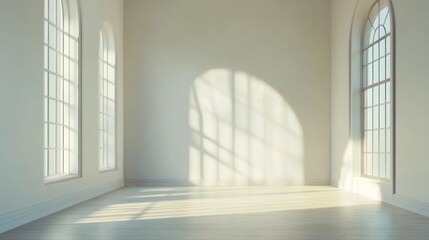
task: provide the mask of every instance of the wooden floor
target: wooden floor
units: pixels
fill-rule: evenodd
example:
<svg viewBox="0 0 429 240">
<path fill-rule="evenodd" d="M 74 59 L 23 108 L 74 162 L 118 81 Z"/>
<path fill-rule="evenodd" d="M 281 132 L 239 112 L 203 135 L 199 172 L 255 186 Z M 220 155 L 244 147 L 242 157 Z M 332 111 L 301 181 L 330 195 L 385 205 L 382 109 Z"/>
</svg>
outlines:
<svg viewBox="0 0 429 240">
<path fill-rule="evenodd" d="M 124 188 L 91 200 L 0 235 L 0 239 L 30 240 L 108 240 L 147 239 L 180 240 L 188 239 L 199 240 L 215 239 L 242 240 L 260 239 L 265 240 L 296 240 L 300 239 L 317 240 L 323 239 L 330 240 L 366 239 L 383 240 L 405 240 L 429 239 L 429 219 L 395 207 L 330 187 L 221 187 L 203 188 L 193 187 L 191 188 Z"/>
</svg>

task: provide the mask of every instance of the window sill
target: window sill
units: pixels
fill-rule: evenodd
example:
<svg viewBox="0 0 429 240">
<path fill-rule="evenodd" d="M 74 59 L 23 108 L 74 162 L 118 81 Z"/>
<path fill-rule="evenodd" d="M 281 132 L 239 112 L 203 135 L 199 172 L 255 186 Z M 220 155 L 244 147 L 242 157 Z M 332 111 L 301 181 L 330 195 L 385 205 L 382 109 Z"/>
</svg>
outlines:
<svg viewBox="0 0 429 240">
<path fill-rule="evenodd" d="M 382 178 L 378 178 L 364 175 L 363 174 L 359 177 L 363 180 L 365 180 L 369 182 L 380 183 L 385 184 L 389 184 L 391 183 L 391 179 Z"/>
<path fill-rule="evenodd" d="M 107 168 L 105 169 L 101 169 L 97 172 L 101 173 L 104 173 L 117 171 L 117 168 Z"/>
<path fill-rule="evenodd" d="M 45 185 L 47 185 L 59 182 L 67 181 L 73 179 L 80 178 L 80 176 L 75 174 L 71 174 L 65 175 L 65 174 L 63 175 L 58 175 L 45 177 L 45 182 L 44 180 Z"/>
</svg>

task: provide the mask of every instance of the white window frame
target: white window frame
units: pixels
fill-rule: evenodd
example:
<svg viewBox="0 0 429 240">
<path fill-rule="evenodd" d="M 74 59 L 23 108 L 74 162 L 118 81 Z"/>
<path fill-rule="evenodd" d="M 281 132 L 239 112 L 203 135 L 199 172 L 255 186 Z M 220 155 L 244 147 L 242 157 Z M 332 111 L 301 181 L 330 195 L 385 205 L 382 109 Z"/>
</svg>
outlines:
<svg viewBox="0 0 429 240">
<path fill-rule="evenodd" d="M 99 120 L 99 171 L 102 172 L 117 170 L 117 90 L 117 82 L 116 51 L 113 30 L 111 26 L 108 22 L 104 22 L 100 30 L 99 37 L 99 106 L 98 110 Z"/>
<path fill-rule="evenodd" d="M 80 16 L 78 2 L 75 0 L 44 0 L 44 7 L 44 106 L 44 177 L 45 183 L 55 182 L 61 180 L 80 177 L 81 171 L 80 157 L 81 117 L 80 107 L 81 103 L 80 86 L 81 77 L 80 54 Z"/>
<path fill-rule="evenodd" d="M 377 0 L 370 9 L 367 19 L 367 23 L 362 32 L 361 59 L 361 134 L 361 175 L 366 178 L 371 178 L 383 181 L 390 182 L 394 178 L 395 166 L 394 162 L 395 154 L 395 118 L 394 120 L 395 112 L 395 56 L 394 21 L 393 10 L 389 0 Z M 387 8 L 388 14 L 385 19 L 381 19 L 384 9 Z M 382 36 L 380 33 L 380 29 L 387 30 Z M 383 28 L 385 24 L 390 27 L 387 29 Z M 385 21 L 390 21 L 387 25 Z M 378 36 L 374 35 L 378 32 Z"/>
</svg>

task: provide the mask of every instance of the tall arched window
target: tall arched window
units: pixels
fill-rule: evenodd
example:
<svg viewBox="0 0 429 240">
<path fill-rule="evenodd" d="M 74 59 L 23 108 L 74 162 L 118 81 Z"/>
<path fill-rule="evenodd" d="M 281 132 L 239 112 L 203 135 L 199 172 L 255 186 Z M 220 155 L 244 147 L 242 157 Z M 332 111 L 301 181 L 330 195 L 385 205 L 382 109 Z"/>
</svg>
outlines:
<svg viewBox="0 0 429 240">
<path fill-rule="evenodd" d="M 80 117 L 79 106 L 79 44 L 79 18 L 78 5 L 75 0 L 45 0 L 44 5 L 44 108 L 44 135 L 44 172 L 45 180 L 48 181 L 69 177 L 79 176 L 79 121 Z"/>
<path fill-rule="evenodd" d="M 361 90 L 362 102 L 361 106 L 362 118 L 362 172 L 364 176 L 369 177 L 386 180 L 390 179 L 392 175 L 393 157 L 393 132 L 394 120 L 393 115 L 394 111 L 393 92 L 394 94 L 393 44 L 393 21 L 391 7 L 388 0 L 378 0 L 371 8 L 363 35 L 362 50 L 362 86 Z"/>
<path fill-rule="evenodd" d="M 113 33 L 111 26 L 106 21 L 102 26 L 99 37 L 100 37 L 99 48 L 99 168 L 101 171 L 106 170 L 111 170 L 116 168 L 116 64 L 115 49 Z"/>
</svg>

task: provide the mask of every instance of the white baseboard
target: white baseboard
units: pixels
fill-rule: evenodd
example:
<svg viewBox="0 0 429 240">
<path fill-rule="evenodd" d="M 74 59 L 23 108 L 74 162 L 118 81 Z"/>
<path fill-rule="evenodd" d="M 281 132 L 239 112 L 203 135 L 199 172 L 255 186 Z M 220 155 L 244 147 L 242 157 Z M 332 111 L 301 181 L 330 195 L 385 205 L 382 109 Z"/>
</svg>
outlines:
<svg viewBox="0 0 429 240">
<path fill-rule="evenodd" d="M 356 186 L 349 188 L 350 187 L 339 186 L 339 181 L 336 179 L 331 179 L 331 186 L 339 188 L 343 190 L 352 192 L 374 199 L 379 200 L 391 205 L 410 211 L 423 216 L 429 217 L 429 202 L 421 201 L 397 194 L 391 194 L 388 190 L 389 186 L 383 186 L 383 184 L 379 184 L 378 188 L 374 188 L 375 181 L 371 180 L 364 180 L 361 178 L 357 178 L 358 180 L 353 184 Z M 366 184 L 363 182 L 367 182 Z"/>
<path fill-rule="evenodd" d="M 119 188 L 123 186 L 124 182 L 120 180 L 115 181 L 104 184 L 77 192 L 64 196 L 37 204 L 21 209 L 13 211 L 0 215 L 0 233 L 2 233 L 25 224 L 56 212 L 90 199 Z"/>
<path fill-rule="evenodd" d="M 330 180 L 328 179 L 307 179 L 309 180 L 305 180 L 305 185 L 308 186 L 330 186 Z"/>
<path fill-rule="evenodd" d="M 244 181 L 243 182 L 230 180 L 220 181 L 206 181 L 197 183 L 193 183 L 189 181 L 183 180 L 164 180 L 156 179 L 158 180 L 125 179 L 125 186 L 134 186 L 157 187 L 179 187 L 202 186 L 262 186 L 266 185 L 270 186 L 271 185 L 276 186 L 274 185 L 289 186 L 300 186 L 304 185 L 309 186 L 329 186 L 329 179 L 311 179 L 305 180 L 305 183 L 296 184 L 287 182 L 286 180 L 279 180 L 269 181 L 265 183 L 252 182 Z"/>
<path fill-rule="evenodd" d="M 124 182 L 125 186 L 130 186 L 143 187 L 141 186 L 150 187 L 185 187 L 196 186 L 196 185 L 189 182 L 190 181 L 172 180 L 152 180 L 132 179 L 125 179 Z"/>
<path fill-rule="evenodd" d="M 429 217 L 429 203 L 421 201 L 404 196 L 398 194 L 392 195 L 394 196 L 384 195 L 382 197 L 382 201 L 383 201 L 394 206 L 399 207 L 426 217 Z"/>
</svg>

